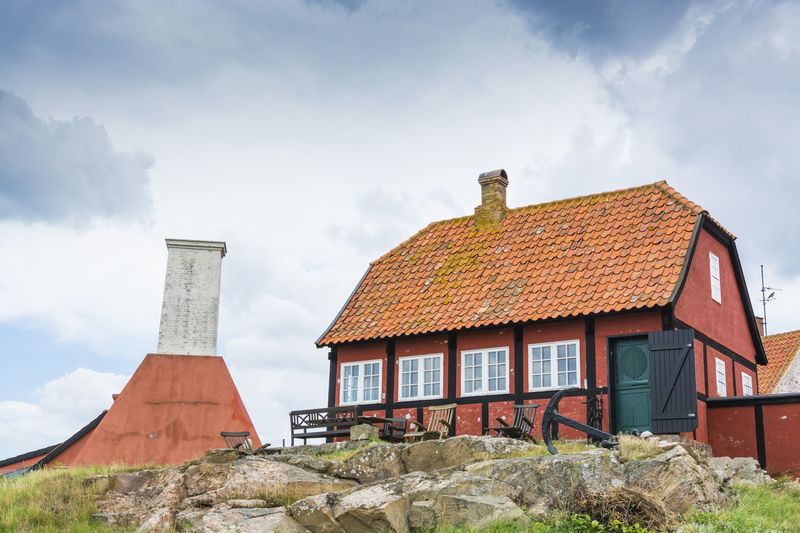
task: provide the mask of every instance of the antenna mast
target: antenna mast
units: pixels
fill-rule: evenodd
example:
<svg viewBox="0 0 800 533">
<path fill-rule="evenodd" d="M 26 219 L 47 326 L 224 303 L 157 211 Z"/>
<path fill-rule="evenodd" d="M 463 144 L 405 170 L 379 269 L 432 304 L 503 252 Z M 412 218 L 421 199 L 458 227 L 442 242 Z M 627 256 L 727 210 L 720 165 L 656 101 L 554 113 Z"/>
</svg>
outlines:
<svg viewBox="0 0 800 533">
<path fill-rule="evenodd" d="M 767 326 L 766 303 L 767 303 L 766 296 L 766 289 L 764 278 L 764 266 L 763 263 L 760 267 L 761 269 L 761 278 L 762 284 L 761 288 L 762 296 L 761 302 L 762 300 L 763 317 L 762 321 L 763 333 L 765 337 L 767 334 Z"/>
</svg>

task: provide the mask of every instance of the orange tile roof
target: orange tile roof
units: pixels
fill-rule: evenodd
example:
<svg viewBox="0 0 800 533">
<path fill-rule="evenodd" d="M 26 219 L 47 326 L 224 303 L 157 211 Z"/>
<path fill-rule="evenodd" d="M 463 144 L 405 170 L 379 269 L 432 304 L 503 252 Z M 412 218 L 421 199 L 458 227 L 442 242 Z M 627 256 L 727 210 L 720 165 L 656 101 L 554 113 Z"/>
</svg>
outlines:
<svg viewBox="0 0 800 533">
<path fill-rule="evenodd" d="M 769 363 L 765 366 L 759 369 L 758 376 L 759 394 L 769 394 L 773 392 L 786 372 L 789 366 L 800 348 L 800 330 L 798 330 L 761 337 Z"/>
<path fill-rule="evenodd" d="M 693 230 L 703 209 L 662 181 L 637 187 L 511 209 L 499 224 L 489 227 L 477 227 L 474 215 L 432 223 L 373 263 L 346 305 L 316 344 L 324 345 L 405 335 L 448 331 L 471 327 L 497 325 L 663 306 L 670 302 L 689 251 Z"/>
</svg>

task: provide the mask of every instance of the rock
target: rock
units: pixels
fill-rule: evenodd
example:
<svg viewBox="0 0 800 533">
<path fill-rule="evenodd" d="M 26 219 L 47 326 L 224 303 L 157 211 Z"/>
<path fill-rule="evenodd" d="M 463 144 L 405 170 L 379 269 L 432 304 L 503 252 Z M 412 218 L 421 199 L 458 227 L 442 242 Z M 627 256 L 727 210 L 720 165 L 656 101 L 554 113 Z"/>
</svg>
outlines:
<svg viewBox="0 0 800 533">
<path fill-rule="evenodd" d="M 354 486 L 356 482 L 335 478 L 269 459 L 253 456 L 246 456 L 232 465 L 205 463 L 188 467 L 185 476 L 185 482 L 187 497 L 181 506 L 212 506 L 230 499 L 274 498 L 278 502 L 292 498 L 301 498 L 311 495 L 327 492 L 335 492 Z"/>
<path fill-rule="evenodd" d="M 334 466 L 341 464 L 340 462 L 323 459 L 312 456 L 297 454 L 279 454 L 271 457 L 274 461 L 282 462 L 308 470 L 310 470 L 321 473 L 330 473 L 330 472 Z M 348 477 L 346 476 L 338 476 L 341 477 Z"/>
<path fill-rule="evenodd" d="M 730 486 L 741 483 L 748 484 L 763 484 L 771 481 L 771 477 L 763 470 L 755 459 L 748 457 L 739 457 L 735 458 L 725 457 L 711 458 L 708 463 L 720 481 Z"/>
<path fill-rule="evenodd" d="M 343 527 L 336 522 L 333 513 L 332 505 L 336 497 L 332 494 L 320 494 L 296 502 L 289 506 L 288 510 L 293 518 L 300 524 L 310 530 L 319 533 L 338 533 L 344 531 Z"/>
<path fill-rule="evenodd" d="M 521 490 L 520 502 L 531 509 L 532 514 L 544 515 L 572 500 L 577 496 L 579 490 L 594 492 L 604 491 L 624 483 L 624 472 L 622 466 L 611 451 L 598 449 L 577 454 L 489 460 L 467 465 L 465 471 L 511 485 Z"/>
<path fill-rule="evenodd" d="M 406 447 L 402 456 L 407 472 L 420 471 L 428 472 L 444 468 L 466 464 L 490 458 L 494 456 L 529 451 L 538 448 L 538 446 L 514 439 L 466 436 L 460 436 L 441 440 L 432 440 L 415 443 Z"/>
<path fill-rule="evenodd" d="M 707 466 L 700 463 L 681 446 L 676 446 L 652 458 L 626 463 L 625 468 L 626 485 L 657 496 L 668 508 L 677 513 L 684 513 L 694 506 L 703 509 L 712 509 L 729 497 L 726 490 L 717 483 Z"/>
<path fill-rule="evenodd" d="M 204 457 L 181 466 L 108 476 L 109 490 L 99 499 L 97 519 L 110 525 L 145 531 L 310 531 L 317 532 L 430 530 L 446 526 L 474 528 L 493 520 L 524 520 L 526 514 L 547 517 L 558 511 L 576 509 L 590 501 L 603 507 L 602 495 L 619 492 L 648 501 L 657 499 L 673 512 L 682 513 L 693 507 L 714 512 L 729 502 L 733 483 L 766 483 L 770 478 L 752 458 L 709 458 L 707 448 L 673 438 L 651 437 L 647 442 L 654 455 L 643 460 L 628 456 L 623 464 L 617 451 L 600 449 L 554 456 L 538 454 L 539 446 L 509 439 L 466 436 L 411 444 L 378 444 L 364 440 L 276 449 L 274 455 L 245 454 L 232 450 L 214 450 Z M 324 458 L 324 454 L 344 450 L 357 450 L 343 462 Z"/>
<path fill-rule="evenodd" d="M 282 533 L 307 532 L 308 530 L 296 522 L 283 507 L 274 508 L 244 509 L 234 509 L 223 507 L 213 509 L 204 515 L 201 521 L 187 529 L 187 531 L 209 533 L 247 533 L 278 532 Z"/>
<path fill-rule="evenodd" d="M 404 445 L 379 445 L 362 449 L 345 461 L 333 464 L 328 473 L 337 477 L 357 480 L 362 483 L 368 483 L 383 480 L 405 474 L 406 470 L 403 460 Z"/>
<path fill-rule="evenodd" d="M 525 512 L 509 498 L 502 496 L 477 496 L 443 495 L 438 498 L 438 506 L 439 524 L 456 527 L 478 527 L 492 521 L 499 520 L 524 522 L 526 518 Z"/>
<path fill-rule="evenodd" d="M 333 515 L 337 522 L 348 532 L 395 531 L 408 531 L 407 515 L 410 505 L 409 498 L 383 485 L 373 485 L 341 496 L 333 508 Z"/>
<path fill-rule="evenodd" d="M 110 476 L 108 490 L 124 493 L 130 493 L 138 490 L 146 483 L 152 479 L 156 472 L 152 470 L 146 470 L 142 471 L 129 473 L 121 473 Z"/>
<path fill-rule="evenodd" d="M 379 431 L 376 426 L 369 424 L 358 424 L 351 427 L 350 432 L 350 441 L 374 441 L 379 439 Z"/>
<path fill-rule="evenodd" d="M 653 437 L 653 433 L 649 431 L 645 430 L 640 435 L 641 438 L 648 438 Z"/>
<path fill-rule="evenodd" d="M 203 459 L 203 462 L 215 464 L 230 463 L 235 461 L 246 454 L 245 453 L 237 450 L 229 449 L 212 449 L 207 451 Z"/>
</svg>

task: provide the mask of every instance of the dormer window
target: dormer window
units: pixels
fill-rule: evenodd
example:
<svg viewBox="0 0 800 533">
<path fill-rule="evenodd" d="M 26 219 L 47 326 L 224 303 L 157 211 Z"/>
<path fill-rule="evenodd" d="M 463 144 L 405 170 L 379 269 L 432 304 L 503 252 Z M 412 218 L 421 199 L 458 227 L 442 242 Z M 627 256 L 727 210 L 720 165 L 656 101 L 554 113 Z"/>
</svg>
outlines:
<svg viewBox="0 0 800 533">
<path fill-rule="evenodd" d="M 714 301 L 721 303 L 721 291 L 720 268 L 719 260 L 718 256 L 711 252 L 709 252 L 710 266 L 711 296 Z"/>
</svg>

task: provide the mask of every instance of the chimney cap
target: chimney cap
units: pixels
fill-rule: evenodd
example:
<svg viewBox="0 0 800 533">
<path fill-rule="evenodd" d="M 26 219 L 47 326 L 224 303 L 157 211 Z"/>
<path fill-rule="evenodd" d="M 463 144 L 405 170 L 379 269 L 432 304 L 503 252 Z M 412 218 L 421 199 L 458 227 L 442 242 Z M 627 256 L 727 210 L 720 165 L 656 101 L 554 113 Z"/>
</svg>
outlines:
<svg viewBox="0 0 800 533">
<path fill-rule="evenodd" d="M 495 170 L 487 171 L 480 174 L 478 179 L 479 183 L 500 180 L 504 181 L 504 185 L 508 185 L 508 177 L 506 171 L 503 169 L 497 169 Z"/>
<path fill-rule="evenodd" d="M 219 251 L 224 258 L 227 252 L 226 243 L 223 241 L 208 241 L 200 240 L 178 239 L 171 239 L 167 238 L 165 241 L 168 249 L 173 248 L 196 249 L 215 251 Z"/>
</svg>

